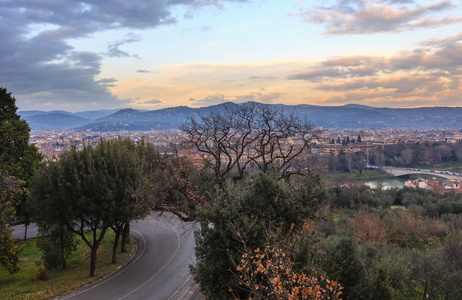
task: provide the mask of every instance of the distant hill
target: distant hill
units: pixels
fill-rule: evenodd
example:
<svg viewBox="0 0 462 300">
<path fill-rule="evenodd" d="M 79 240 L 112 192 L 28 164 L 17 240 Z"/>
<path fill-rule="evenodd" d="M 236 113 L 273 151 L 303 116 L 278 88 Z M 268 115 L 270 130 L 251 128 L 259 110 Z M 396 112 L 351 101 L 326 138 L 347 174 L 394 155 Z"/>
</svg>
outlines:
<svg viewBox="0 0 462 300">
<path fill-rule="evenodd" d="M 73 113 L 74 116 L 77 116 L 85 119 L 94 120 L 113 114 L 120 110 L 121 109 L 116 109 L 114 110 L 104 110 L 86 111 Z"/>
<path fill-rule="evenodd" d="M 36 115 L 25 118 L 31 128 L 31 129 L 42 130 L 67 129 L 71 129 L 82 126 L 92 121 L 90 120 L 64 113 L 50 113 L 48 114 L 44 114 Z"/>
<path fill-rule="evenodd" d="M 34 110 L 32 111 L 19 111 L 18 113 L 22 119 L 26 120 L 31 128 L 35 130 L 58 130 L 78 128 L 93 122 L 93 120 L 109 115 L 113 114 L 119 110 L 104 110 L 88 111 L 73 113 L 59 110 L 51 111 L 44 111 Z"/>
<path fill-rule="evenodd" d="M 355 104 L 350 104 L 342 106 L 291 105 L 274 104 L 275 107 L 289 113 L 294 113 L 318 126 L 333 128 L 371 128 L 404 127 L 443 127 L 462 128 L 462 107 L 436 107 L 414 108 L 378 108 Z M 89 129 L 97 131 L 142 130 L 161 130 L 177 128 L 189 117 L 207 113 L 211 111 L 220 111 L 239 104 L 228 102 L 222 104 L 199 108 L 193 108 L 182 106 L 149 111 L 144 111 L 132 109 L 91 111 L 76 113 L 57 111 L 52 112 L 30 111 L 18 112 L 28 122 L 32 129 Z"/>
</svg>

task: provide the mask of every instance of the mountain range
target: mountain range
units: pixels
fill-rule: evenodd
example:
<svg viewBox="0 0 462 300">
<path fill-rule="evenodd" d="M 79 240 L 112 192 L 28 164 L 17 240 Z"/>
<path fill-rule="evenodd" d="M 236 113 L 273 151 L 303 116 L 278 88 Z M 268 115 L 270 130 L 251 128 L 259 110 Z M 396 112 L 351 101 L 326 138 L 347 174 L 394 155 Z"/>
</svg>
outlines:
<svg viewBox="0 0 462 300">
<path fill-rule="evenodd" d="M 227 102 L 218 105 L 196 108 L 181 106 L 149 111 L 130 109 L 85 111 L 74 113 L 63 111 L 22 111 L 18 112 L 33 130 L 43 130 L 88 129 L 93 131 L 148 130 L 157 130 L 176 129 L 189 118 L 212 111 L 220 111 L 230 106 L 239 105 L 231 102 Z M 416 127 L 424 128 L 437 127 L 462 128 L 462 107 L 434 107 L 412 108 L 378 108 L 355 104 L 340 106 L 294 105 L 270 104 L 286 112 L 294 113 L 300 117 L 308 120 L 315 125 L 330 128 L 367 128 Z"/>
</svg>

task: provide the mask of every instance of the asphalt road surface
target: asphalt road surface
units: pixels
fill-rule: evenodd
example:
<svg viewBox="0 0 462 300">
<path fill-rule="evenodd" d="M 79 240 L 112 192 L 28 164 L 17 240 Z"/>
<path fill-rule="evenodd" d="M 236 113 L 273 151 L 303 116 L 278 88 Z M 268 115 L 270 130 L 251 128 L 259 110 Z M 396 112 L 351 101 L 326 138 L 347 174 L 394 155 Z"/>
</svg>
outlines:
<svg viewBox="0 0 462 300">
<path fill-rule="evenodd" d="M 138 241 L 138 250 L 132 260 L 126 265 L 107 278 L 72 293 L 60 296 L 56 299 L 68 299 L 72 300 L 83 299 L 87 300 L 100 299 L 150 299 L 163 300 L 186 299 L 193 288 L 194 282 L 189 272 L 188 266 L 194 262 L 194 242 L 192 224 L 185 225 L 172 216 L 160 216 L 153 214 L 147 219 L 131 223 L 132 234 Z M 19 225 L 15 229 L 14 237 L 22 238 L 24 233 Z M 37 231 L 31 225 L 28 231 L 29 238 Z"/>
<path fill-rule="evenodd" d="M 25 227 L 24 225 L 16 225 L 18 226 L 13 226 L 14 232 L 13 230 L 12 237 L 12 238 L 17 239 L 24 239 L 24 235 Z M 27 231 L 27 238 L 29 238 L 36 237 L 38 234 L 38 227 L 34 224 L 32 224 L 28 226 Z"/>
</svg>

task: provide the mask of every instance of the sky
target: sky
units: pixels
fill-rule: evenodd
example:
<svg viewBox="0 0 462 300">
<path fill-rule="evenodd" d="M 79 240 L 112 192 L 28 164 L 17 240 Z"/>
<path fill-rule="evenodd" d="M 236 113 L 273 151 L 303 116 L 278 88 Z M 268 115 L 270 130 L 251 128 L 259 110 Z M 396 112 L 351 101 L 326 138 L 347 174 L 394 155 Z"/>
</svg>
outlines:
<svg viewBox="0 0 462 300">
<path fill-rule="evenodd" d="M 462 106 L 462 1 L 456 0 L 157 0 L 0 0 L 0 85 L 12 93 L 20 110 L 64 110 L 72 112 L 103 109 L 129 108 L 150 110 L 176 106 L 202 107 L 232 101 L 238 103 L 251 100 L 271 103 L 329 105 L 359 104 L 382 107 Z"/>
</svg>

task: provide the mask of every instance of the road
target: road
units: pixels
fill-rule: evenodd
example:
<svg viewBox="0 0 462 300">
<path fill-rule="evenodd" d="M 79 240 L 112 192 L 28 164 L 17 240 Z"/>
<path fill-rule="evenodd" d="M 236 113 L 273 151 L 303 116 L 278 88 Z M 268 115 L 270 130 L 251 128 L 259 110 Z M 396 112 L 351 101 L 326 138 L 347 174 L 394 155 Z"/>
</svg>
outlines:
<svg viewBox="0 0 462 300">
<path fill-rule="evenodd" d="M 423 169 L 410 168 L 390 167 L 381 167 L 381 169 L 390 174 L 396 176 L 408 175 L 413 174 L 428 174 L 445 178 L 449 180 L 455 179 L 456 180 L 460 180 L 462 179 L 462 175 L 458 173 L 455 173 L 451 171 L 438 171 Z M 372 168 L 378 168 L 375 166 L 369 166 Z"/>
<path fill-rule="evenodd" d="M 185 225 L 171 216 L 160 216 L 153 214 L 148 218 L 131 224 L 132 235 L 138 240 L 138 250 L 133 259 L 109 278 L 78 291 L 58 297 L 57 299 L 69 299 L 74 300 L 83 299 L 87 300 L 98 299 L 157 299 L 161 300 L 188 299 L 188 295 L 195 285 L 187 267 L 194 262 L 194 243 L 193 232 L 191 224 Z M 16 226 L 14 236 L 21 238 L 24 233 Z M 28 232 L 31 237 L 36 230 L 31 226 Z"/>
</svg>

